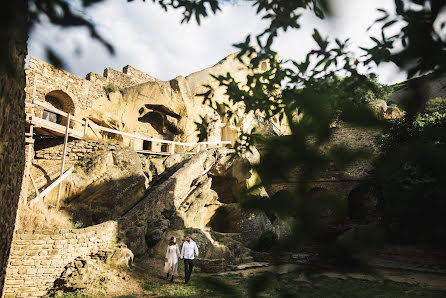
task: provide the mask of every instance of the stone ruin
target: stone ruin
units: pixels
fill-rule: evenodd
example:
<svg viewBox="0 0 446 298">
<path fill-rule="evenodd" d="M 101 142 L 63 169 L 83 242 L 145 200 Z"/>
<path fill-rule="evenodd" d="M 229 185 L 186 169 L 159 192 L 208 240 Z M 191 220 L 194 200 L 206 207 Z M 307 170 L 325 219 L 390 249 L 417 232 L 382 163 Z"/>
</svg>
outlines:
<svg viewBox="0 0 446 298">
<path fill-rule="evenodd" d="M 53 107 L 75 116 L 79 119 L 87 118 L 93 122 L 104 127 L 124 132 L 158 139 L 194 143 L 198 141 L 195 123 L 202 115 L 212 123 L 209 133 L 209 141 L 234 141 L 240 127 L 247 127 L 246 123 L 237 127 L 226 123 L 207 105 L 202 102 L 202 98 L 195 95 L 205 91 L 203 85 L 210 85 L 216 89 L 216 100 L 230 104 L 227 96 L 210 74 L 219 75 L 229 72 L 241 83 L 245 83 L 249 70 L 236 58 L 236 54 L 231 54 L 212 67 L 191 74 L 185 77 L 179 76 L 169 81 L 161 81 L 130 66 L 125 66 L 122 72 L 109 68 L 105 69 L 103 75 L 92 73 L 87 74 L 85 79 L 64 71 L 31 56 L 26 72 L 26 102 L 38 101 L 49 107 Z M 168 151 L 168 147 L 163 149 L 159 143 L 136 140 L 123 136 L 115 136 L 103 131 L 99 136 L 89 131 L 86 136 L 92 139 L 116 139 L 126 145 L 130 145 L 136 150 Z M 66 125 L 66 119 L 39 105 L 34 112 L 36 116 L 62 125 Z M 47 131 L 37 128 L 36 134 L 51 135 Z M 244 121 L 254 122 L 256 118 L 251 116 Z M 76 129 L 81 125 L 73 121 L 72 128 Z M 235 110 L 244 109 L 238 105 Z"/>
</svg>

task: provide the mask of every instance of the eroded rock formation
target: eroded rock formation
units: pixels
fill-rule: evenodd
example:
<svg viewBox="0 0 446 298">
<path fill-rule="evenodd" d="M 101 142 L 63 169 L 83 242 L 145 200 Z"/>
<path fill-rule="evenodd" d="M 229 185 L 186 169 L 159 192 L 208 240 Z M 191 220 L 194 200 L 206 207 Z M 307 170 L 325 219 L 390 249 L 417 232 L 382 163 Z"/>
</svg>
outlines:
<svg viewBox="0 0 446 298">
<path fill-rule="evenodd" d="M 240 164 L 250 162 L 245 158 L 237 158 L 229 162 L 229 149 L 216 148 L 203 151 L 193 157 L 162 183 L 151 189 L 137 205 L 119 220 L 120 228 L 120 237 L 136 255 L 153 254 L 162 254 L 168 240 L 171 236 L 175 236 L 181 241 L 189 232 L 199 244 L 202 258 L 211 259 L 224 258 L 229 262 L 238 262 L 249 257 L 249 247 L 253 247 L 263 231 L 273 228 L 264 214 L 242 212 L 240 206 L 235 197 L 235 192 L 250 184 L 251 172 Z M 224 181 L 226 188 L 223 192 L 223 185 L 217 185 Z M 216 185 L 213 177 L 218 177 Z"/>
</svg>

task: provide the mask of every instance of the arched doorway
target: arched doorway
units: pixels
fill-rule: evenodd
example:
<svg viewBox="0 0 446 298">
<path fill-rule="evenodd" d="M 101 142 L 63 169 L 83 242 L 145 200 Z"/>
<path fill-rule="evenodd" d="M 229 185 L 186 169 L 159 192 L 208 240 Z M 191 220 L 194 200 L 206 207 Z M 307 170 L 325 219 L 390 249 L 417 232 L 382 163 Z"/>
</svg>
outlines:
<svg viewBox="0 0 446 298">
<path fill-rule="evenodd" d="M 72 98 L 68 94 L 61 90 L 55 90 L 46 94 L 45 98 L 45 102 L 50 105 L 57 109 L 61 110 L 74 116 L 75 107 Z M 52 122 L 57 123 L 62 125 L 66 125 L 66 118 L 45 108 L 42 115 L 42 118 Z"/>
</svg>

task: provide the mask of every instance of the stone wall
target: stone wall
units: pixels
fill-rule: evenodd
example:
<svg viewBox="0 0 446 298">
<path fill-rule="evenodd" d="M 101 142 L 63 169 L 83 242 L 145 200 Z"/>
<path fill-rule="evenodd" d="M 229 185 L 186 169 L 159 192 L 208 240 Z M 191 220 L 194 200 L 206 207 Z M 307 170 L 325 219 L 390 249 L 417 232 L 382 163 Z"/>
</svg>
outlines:
<svg viewBox="0 0 446 298">
<path fill-rule="evenodd" d="M 77 160 L 81 159 L 85 156 L 90 156 L 94 153 L 109 151 L 115 151 L 123 147 L 122 145 L 115 143 L 107 143 L 85 140 L 73 140 L 67 144 L 67 149 L 66 158 L 69 160 Z M 35 158 L 40 159 L 57 160 L 61 160 L 63 155 L 64 144 L 59 145 L 35 151 Z"/>
<path fill-rule="evenodd" d="M 34 57 L 30 57 L 30 61 L 26 70 L 26 101 L 29 102 L 34 98 L 40 101 L 45 101 L 45 96 L 52 92 L 58 97 L 62 94 L 71 101 L 74 107 L 74 115 L 78 115 L 81 112 L 91 107 L 92 103 L 98 99 L 107 97 L 103 88 L 110 84 L 122 89 L 146 82 L 154 80 L 152 77 L 130 66 L 125 66 L 122 73 L 111 68 L 105 68 L 103 76 L 95 73 L 88 73 L 85 79 L 53 66 L 45 62 Z"/>
<path fill-rule="evenodd" d="M 4 277 L 15 224 L 24 167 L 25 153 L 25 143 L 24 100 L 25 96 L 24 91 L 25 84 L 24 61 L 27 54 L 27 48 L 26 43 L 28 35 L 29 23 L 24 12 L 28 11 L 27 5 L 28 1 L 18 0 L 2 6 L 2 28 L 0 36 L 0 43 L 2 47 L 0 55 L 0 178 L 0 294 L 2 293 Z"/>
<path fill-rule="evenodd" d="M 113 248 L 116 241 L 118 226 L 115 221 L 108 221 L 108 222 L 82 229 L 45 230 L 39 231 L 16 231 L 12 245 L 11 254 L 6 272 L 4 293 L 4 297 L 40 297 L 46 294 L 49 287 L 51 287 L 54 281 L 63 271 L 65 266 L 69 263 L 74 261 L 78 257 L 85 257 L 96 253 L 101 250 L 107 250 Z"/>
</svg>

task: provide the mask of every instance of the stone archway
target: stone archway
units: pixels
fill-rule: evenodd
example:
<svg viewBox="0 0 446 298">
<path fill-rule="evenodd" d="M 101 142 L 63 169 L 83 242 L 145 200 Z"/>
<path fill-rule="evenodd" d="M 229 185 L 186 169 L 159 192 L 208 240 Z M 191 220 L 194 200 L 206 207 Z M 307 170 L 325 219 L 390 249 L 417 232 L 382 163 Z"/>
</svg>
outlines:
<svg viewBox="0 0 446 298">
<path fill-rule="evenodd" d="M 50 92 L 45 95 L 45 102 L 56 108 L 74 116 L 75 106 L 72 99 L 68 94 L 61 90 L 55 90 Z M 43 118 L 48 120 L 62 125 L 66 125 L 66 118 L 59 115 L 53 112 L 44 109 L 43 114 Z"/>
</svg>

